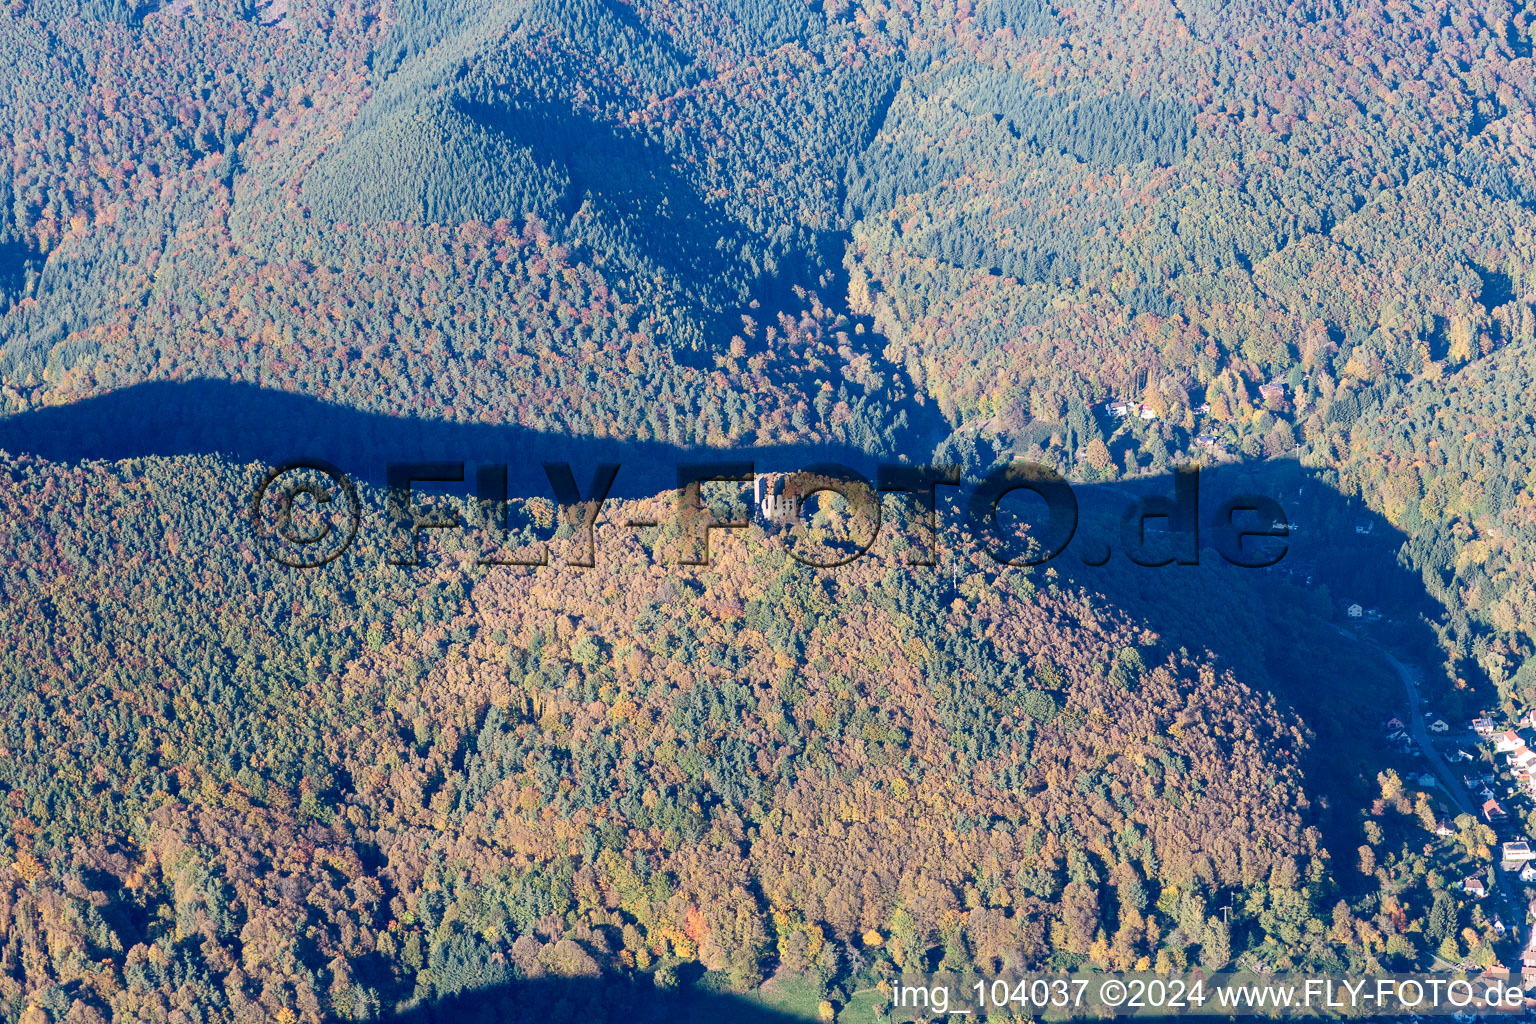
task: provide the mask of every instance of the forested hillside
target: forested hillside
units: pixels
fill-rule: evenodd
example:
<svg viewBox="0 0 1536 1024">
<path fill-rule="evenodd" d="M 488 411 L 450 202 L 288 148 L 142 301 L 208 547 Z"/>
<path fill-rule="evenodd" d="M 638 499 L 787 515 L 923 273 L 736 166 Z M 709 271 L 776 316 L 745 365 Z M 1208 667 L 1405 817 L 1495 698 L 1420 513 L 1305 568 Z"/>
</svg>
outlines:
<svg viewBox="0 0 1536 1024">
<path fill-rule="evenodd" d="M 1335 881 L 1301 772 L 1313 736 L 1287 704 L 1236 679 L 1230 669 L 1118 614 L 1051 574 L 995 566 L 957 532 L 965 577 L 907 568 L 899 540 L 831 577 L 795 562 L 760 528 L 723 547 L 710 571 L 691 572 L 669 559 L 665 535 L 603 525 L 596 569 L 564 569 L 566 540 L 545 569 L 476 568 L 462 545 L 425 544 L 421 568 L 381 565 L 382 497 L 369 491 L 360 549 L 314 573 L 262 560 L 227 494 L 245 490 L 255 469 L 189 458 L 59 466 L 23 458 L 6 462 L 5 521 L 47 524 L 15 548 L 3 581 L 5 723 L 0 820 L 8 837 L 0 991 L 62 1019 L 175 1014 L 359 1019 L 526 977 L 672 972 L 696 963 L 740 990 L 800 975 L 841 1002 L 870 966 L 1223 966 L 1245 949 L 1295 965 L 1412 964 L 1425 949 L 1390 913 L 1421 898 L 1397 880 L 1352 911 Z M 654 503 L 605 511 L 605 525 L 663 511 Z"/>
<path fill-rule="evenodd" d="M 515 1003 L 518 984 L 576 977 L 664 992 L 727 991 L 806 1014 L 868 1012 L 881 971 L 937 966 L 1440 968 L 1501 957 L 1492 911 L 1461 893 L 1452 871 L 1487 866 L 1492 833 L 1471 818 L 1431 839 L 1445 813 L 1376 735 L 1404 689 L 1371 647 L 1336 633 L 1354 603 L 1386 620 L 1372 635 L 1430 668 L 1424 694 L 1450 717 L 1536 708 L 1530 401 L 1536 374 L 1536 177 L 1530 8 L 1510 3 L 1151 0 L 276 0 L 247 3 L 15 0 L 0 10 L 0 433 L 0 687 L 13 710 L 0 729 L 0 1009 L 9 1021 L 363 1019 Z M 663 481 L 679 461 L 834 453 L 961 466 L 969 481 L 1016 457 L 1051 466 L 1104 499 L 1145 494 L 1192 461 L 1281 502 L 1300 539 L 1285 572 L 1148 570 L 1071 554 L 1051 569 L 1002 568 L 953 525 L 938 571 L 911 569 L 898 543 L 834 573 L 805 569 L 756 527 L 707 570 L 677 566 L 662 533 L 620 526 L 662 510 L 671 495 L 609 503 L 594 569 L 479 567 L 435 541 L 420 568 L 389 567 L 370 538 L 323 570 L 293 571 L 264 558 L 241 514 L 260 458 L 328 457 L 368 481 L 393 457 L 463 459 L 459 441 L 504 445 L 507 461 L 617 458 Z M 564 536 L 551 506 L 525 493 L 515 506 L 527 531 Z M 565 990 L 545 1019 L 597 1019 Z"/>
</svg>

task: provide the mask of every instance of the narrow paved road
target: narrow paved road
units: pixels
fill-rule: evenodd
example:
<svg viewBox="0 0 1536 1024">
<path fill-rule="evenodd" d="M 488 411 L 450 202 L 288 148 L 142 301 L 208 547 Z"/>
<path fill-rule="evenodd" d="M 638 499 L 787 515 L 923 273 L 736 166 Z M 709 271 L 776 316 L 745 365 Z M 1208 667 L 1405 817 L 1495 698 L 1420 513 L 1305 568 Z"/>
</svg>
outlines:
<svg viewBox="0 0 1536 1024">
<path fill-rule="evenodd" d="M 1421 750 L 1431 770 L 1440 781 L 1446 796 L 1462 812 L 1481 820 L 1481 801 L 1474 796 L 1432 743 L 1430 735 L 1424 723 L 1419 689 L 1420 675 L 1417 667 L 1405 664 L 1380 645 L 1335 625 L 1338 632 L 1350 639 L 1370 646 L 1392 667 L 1403 683 L 1408 697 L 1407 727 Z M 1500 857 L 1496 846 L 1494 864 L 1488 873 L 1504 907 L 1502 917 L 1516 943 L 1522 943 L 1525 919 L 1525 906 L 1515 900 L 1506 877 L 1499 865 Z"/>
</svg>

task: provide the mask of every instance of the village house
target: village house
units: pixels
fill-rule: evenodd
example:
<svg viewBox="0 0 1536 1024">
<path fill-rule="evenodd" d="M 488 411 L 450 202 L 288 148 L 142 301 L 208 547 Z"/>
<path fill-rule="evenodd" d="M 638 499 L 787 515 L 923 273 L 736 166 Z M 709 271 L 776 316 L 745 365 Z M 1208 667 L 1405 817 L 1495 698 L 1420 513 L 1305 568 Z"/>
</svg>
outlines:
<svg viewBox="0 0 1536 1024">
<path fill-rule="evenodd" d="M 1486 820 L 1490 823 L 1503 820 L 1508 816 L 1496 799 L 1490 798 L 1486 800 L 1482 806 L 1482 813 Z"/>
<path fill-rule="evenodd" d="M 1536 923 L 1532 923 L 1523 950 L 1521 960 L 1523 980 L 1536 977 Z M 1530 909 L 1532 913 L 1536 913 L 1536 900 L 1533 900 Z"/>
<path fill-rule="evenodd" d="M 1364 607 L 1357 603 L 1351 603 L 1346 610 L 1347 616 L 1352 619 L 1359 619 L 1363 617 L 1364 613 Z"/>
<path fill-rule="evenodd" d="M 1531 860 L 1533 856 L 1528 842 L 1524 841 L 1503 842 L 1501 850 L 1501 859 L 1506 865 L 1522 864 Z"/>
<path fill-rule="evenodd" d="M 1428 728 L 1431 732 L 1439 734 L 1449 731 L 1449 725 L 1444 719 L 1436 717 L 1428 723 Z"/>
<path fill-rule="evenodd" d="M 1495 737 L 1495 750 L 1499 753 L 1508 753 L 1519 749 L 1525 746 L 1523 739 L 1514 730 L 1507 730 Z"/>
<path fill-rule="evenodd" d="M 1477 876 L 1472 876 L 1465 879 L 1463 883 L 1463 890 L 1467 893 L 1475 898 L 1480 899 L 1486 896 L 1487 892 L 1481 877 Z"/>
<path fill-rule="evenodd" d="M 1470 725 L 1471 730 L 1481 737 L 1488 738 L 1494 734 L 1495 730 L 1495 725 L 1491 719 L 1484 717 L 1473 719 Z"/>
</svg>

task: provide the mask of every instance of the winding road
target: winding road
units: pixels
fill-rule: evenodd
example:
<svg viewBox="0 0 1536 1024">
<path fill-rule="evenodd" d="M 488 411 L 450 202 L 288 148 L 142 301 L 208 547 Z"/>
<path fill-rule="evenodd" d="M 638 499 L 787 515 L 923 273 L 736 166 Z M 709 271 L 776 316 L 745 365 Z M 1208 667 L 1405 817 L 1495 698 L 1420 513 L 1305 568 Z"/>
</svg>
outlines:
<svg viewBox="0 0 1536 1024">
<path fill-rule="evenodd" d="M 1462 812 L 1481 820 L 1481 802 L 1476 799 L 1433 744 L 1424 720 L 1421 705 L 1419 669 L 1401 661 L 1378 643 L 1361 637 L 1348 630 L 1335 626 L 1336 630 L 1347 638 L 1371 647 L 1392 667 L 1403 683 L 1408 697 L 1407 727 L 1433 773 L 1439 780 L 1446 797 Z M 1488 873 L 1504 907 L 1502 917 L 1517 942 L 1521 939 L 1526 915 L 1522 904 L 1516 901 L 1496 855 L 1495 862 Z"/>
</svg>

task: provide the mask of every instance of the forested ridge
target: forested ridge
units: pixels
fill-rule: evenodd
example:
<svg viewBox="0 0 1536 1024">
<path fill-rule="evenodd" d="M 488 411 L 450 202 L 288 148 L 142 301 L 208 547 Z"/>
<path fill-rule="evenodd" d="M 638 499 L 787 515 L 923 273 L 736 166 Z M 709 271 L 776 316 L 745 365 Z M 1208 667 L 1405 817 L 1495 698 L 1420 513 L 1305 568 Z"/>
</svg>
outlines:
<svg viewBox="0 0 1536 1024">
<path fill-rule="evenodd" d="M 64 465 L 9 459 L 6 517 L 47 526 L 17 546 L 3 580 L 7 716 L 0 819 L 10 839 L 0 987 L 15 1009 L 86 1020 L 104 1015 L 365 1018 L 521 978 L 671 973 L 696 963 L 738 990 L 795 978 L 844 1003 L 870 968 L 978 965 L 1224 966 L 1244 951 L 1298 966 L 1409 965 L 1428 950 L 1391 909 L 1419 903 L 1409 863 L 1377 896 L 1337 884 L 1300 767 L 1314 736 L 1285 702 L 1238 680 L 1232 666 L 1263 664 L 1250 653 L 1196 654 L 1107 606 L 1054 574 L 991 564 L 962 531 L 951 540 L 968 561 L 964 576 L 910 568 L 903 531 L 834 576 L 797 564 L 760 528 L 718 547 L 712 568 L 688 571 L 667 554 L 666 532 L 622 530 L 630 518 L 656 518 L 670 498 L 604 511 L 598 567 L 569 570 L 558 533 L 549 568 L 474 567 L 474 545 L 424 541 L 421 567 L 382 564 L 382 498 L 366 489 L 360 548 L 318 572 L 297 572 L 262 558 L 230 493 L 247 488 L 256 468 L 184 458 Z M 1473 907 L 1460 911 L 1475 955 L 1491 956 L 1487 920 Z M 547 536 L 554 511 L 534 498 L 513 518 Z M 174 619 L 173 630 L 145 630 L 145 617 Z"/>
<path fill-rule="evenodd" d="M 0 1008 L 10 1020 L 372 1020 L 547 977 L 625 979 L 671 992 L 711 988 L 864 1020 L 882 971 L 937 966 L 1426 968 L 1493 962 L 1502 940 L 1455 874 L 1488 865 L 1492 833 L 1470 818 L 1431 838 L 1445 814 L 1375 735 L 1403 691 L 1376 657 L 1333 632 L 1353 602 L 1385 611 L 1379 635 L 1430 668 L 1425 694 L 1449 717 L 1536 708 L 1530 417 L 1536 314 L 1531 8 L 1497 0 L 1475 11 L 1447 2 L 1050 3 L 1045 0 L 275 0 L 265 3 L 15 0 L 0 12 L 0 405 L 4 436 L 46 440 L 0 455 L 3 736 L 0 775 Z M 263 559 L 237 512 L 256 470 L 214 446 L 107 463 L 56 418 L 75 403 L 154 400 L 145 384 L 236 403 L 275 392 L 393 424 L 475 427 L 694 458 L 824 448 L 961 465 L 970 480 L 1010 458 L 1045 463 L 1087 487 L 1144 489 L 1194 460 L 1278 497 L 1299 531 L 1294 575 L 1102 569 L 1003 570 L 952 535 L 964 564 L 912 571 L 899 544 L 833 574 L 804 569 L 759 531 L 706 571 L 679 571 L 656 534 L 618 528 L 631 506 L 604 511 L 604 558 L 590 571 L 481 569 L 434 542 L 422 568 L 389 568 L 367 543 L 322 571 L 300 574 Z M 298 406 L 251 401 L 187 414 L 179 432 Z M 560 532 L 550 506 L 519 503 L 525 531 Z M 287 433 L 329 458 L 325 431 Z"/>
</svg>

